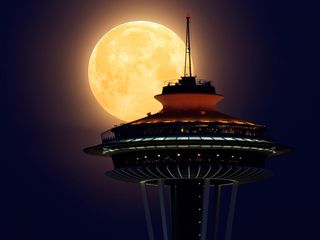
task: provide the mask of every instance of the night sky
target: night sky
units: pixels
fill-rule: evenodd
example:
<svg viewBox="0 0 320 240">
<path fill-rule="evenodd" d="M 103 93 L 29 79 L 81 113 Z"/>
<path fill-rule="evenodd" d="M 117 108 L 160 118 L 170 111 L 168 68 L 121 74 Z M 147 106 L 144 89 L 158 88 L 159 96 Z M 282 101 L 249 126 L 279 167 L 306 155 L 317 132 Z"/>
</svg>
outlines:
<svg viewBox="0 0 320 240">
<path fill-rule="evenodd" d="M 266 125 L 270 136 L 280 143 L 294 147 L 294 152 L 269 160 L 266 166 L 274 172 L 274 177 L 264 181 L 248 185 L 242 185 L 239 191 L 233 236 L 233 240 L 308 239 L 319 239 L 320 198 L 319 193 L 319 87 L 319 60 L 317 35 L 319 31 L 317 6 L 301 1 L 186 1 L 129 1 L 17 1 L 13 0 L 1 2 L 1 134 L 1 171 L 0 240 L 19 239 L 38 240 L 93 239 L 147 239 L 142 202 L 138 185 L 116 181 L 104 176 L 104 172 L 113 168 L 110 159 L 84 155 L 82 148 L 100 143 L 101 132 L 120 122 L 102 109 L 91 94 L 87 77 L 87 67 L 90 54 L 98 39 L 112 27 L 130 20 L 149 20 L 165 25 L 184 37 L 184 18 L 187 11 L 192 13 L 192 44 L 193 58 L 197 74 L 201 78 L 211 79 L 219 93 L 226 97 L 218 109 L 241 119 Z"/>
</svg>

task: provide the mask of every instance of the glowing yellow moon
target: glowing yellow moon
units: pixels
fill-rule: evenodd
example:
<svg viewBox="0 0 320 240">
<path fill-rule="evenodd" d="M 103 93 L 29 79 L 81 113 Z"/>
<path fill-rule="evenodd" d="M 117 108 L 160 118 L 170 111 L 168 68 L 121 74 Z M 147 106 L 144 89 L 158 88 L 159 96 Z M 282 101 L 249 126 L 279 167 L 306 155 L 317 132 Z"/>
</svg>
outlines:
<svg viewBox="0 0 320 240">
<path fill-rule="evenodd" d="M 178 79 L 183 74 L 185 44 L 177 34 L 165 26 L 153 22 L 145 21 L 132 21 L 120 25 L 112 29 L 101 38 L 96 45 L 90 57 L 88 71 L 89 81 L 92 92 L 99 103 L 107 112 L 120 119 L 126 121 L 132 121 L 145 116 L 149 112 L 155 113 L 161 109 L 161 104 L 154 99 L 154 95 L 161 93 L 162 88 L 166 80 Z"/>
</svg>

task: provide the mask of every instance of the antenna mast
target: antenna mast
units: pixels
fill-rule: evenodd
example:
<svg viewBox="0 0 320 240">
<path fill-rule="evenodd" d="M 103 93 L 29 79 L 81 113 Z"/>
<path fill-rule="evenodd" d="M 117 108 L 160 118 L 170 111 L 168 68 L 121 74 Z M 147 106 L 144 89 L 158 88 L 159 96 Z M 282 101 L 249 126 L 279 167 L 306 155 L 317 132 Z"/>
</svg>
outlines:
<svg viewBox="0 0 320 240">
<path fill-rule="evenodd" d="M 184 77 L 188 76 L 190 77 L 192 76 L 191 63 L 191 55 L 190 38 L 190 32 L 189 28 L 190 20 L 190 14 L 188 13 L 186 17 L 186 43 L 185 58 L 184 75 Z M 188 63 L 189 67 L 189 71 L 187 74 L 187 61 Z M 188 62 L 187 60 L 188 57 Z"/>
</svg>

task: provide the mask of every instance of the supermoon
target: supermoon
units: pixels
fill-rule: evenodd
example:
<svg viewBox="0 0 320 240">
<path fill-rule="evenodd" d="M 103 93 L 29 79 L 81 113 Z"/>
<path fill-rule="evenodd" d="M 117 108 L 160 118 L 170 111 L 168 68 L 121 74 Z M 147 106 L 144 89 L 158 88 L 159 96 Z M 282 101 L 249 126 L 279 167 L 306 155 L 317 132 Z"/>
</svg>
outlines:
<svg viewBox="0 0 320 240">
<path fill-rule="evenodd" d="M 160 93 L 166 81 L 179 79 L 183 73 L 185 44 L 177 34 L 165 26 L 155 23 L 147 21 L 131 21 L 118 26 L 112 29 L 101 38 L 96 45 L 92 53 L 89 61 L 88 74 L 90 87 L 98 103 L 109 113 L 117 118 L 129 122 L 146 116 L 149 112 L 154 113 L 158 112 L 163 106 L 152 97 Z"/>
</svg>

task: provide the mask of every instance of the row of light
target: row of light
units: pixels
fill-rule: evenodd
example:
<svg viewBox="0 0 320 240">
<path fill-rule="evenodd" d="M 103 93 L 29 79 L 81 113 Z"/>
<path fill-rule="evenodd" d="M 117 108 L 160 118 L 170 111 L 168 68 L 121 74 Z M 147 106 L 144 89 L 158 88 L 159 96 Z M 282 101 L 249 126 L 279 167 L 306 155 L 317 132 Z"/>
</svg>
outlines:
<svg viewBox="0 0 320 240">
<path fill-rule="evenodd" d="M 141 138 L 137 138 L 123 139 L 116 142 L 132 142 L 151 141 L 181 141 L 198 140 L 213 141 L 211 140 L 220 141 L 239 141 L 256 142 L 260 142 L 269 143 L 269 141 L 258 139 L 243 138 L 233 137 L 213 137 L 205 136 L 201 137 L 197 136 L 188 136 L 190 137 L 185 136 L 182 136 L 178 137 L 155 137 Z"/>
<path fill-rule="evenodd" d="M 179 157 L 182 155 L 179 153 L 176 154 L 178 158 Z M 196 155 L 199 157 L 202 155 L 199 153 Z M 158 153 L 157 157 L 161 157 L 160 153 L 159 155 Z M 215 155 L 218 157 L 221 155 L 217 154 Z M 147 155 L 144 155 L 144 158 L 147 158 Z M 234 155 L 231 155 L 231 158 L 234 158 Z M 138 157 L 135 159 L 139 160 L 139 157 Z M 242 157 L 241 157 L 238 159 L 242 159 Z"/>
<path fill-rule="evenodd" d="M 180 120 L 172 119 L 156 119 L 150 120 L 142 119 L 132 123 L 130 124 L 135 125 L 145 123 L 149 124 L 152 123 L 169 123 L 182 122 L 186 122 L 191 123 L 198 122 L 200 122 L 193 119 L 178 119 Z M 237 120 L 223 120 L 205 119 L 201 119 L 200 123 L 216 123 L 231 124 L 235 124 L 248 125 L 256 127 L 259 127 L 259 125 L 249 122 Z"/>
<path fill-rule="evenodd" d="M 249 147 L 247 146 L 226 145 L 225 145 L 160 145 L 156 146 L 145 146 L 131 147 L 119 149 L 120 148 L 115 148 L 113 149 L 105 147 L 103 149 L 103 154 L 111 153 L 123 150 L 124 149 L 132 151 L 140 150 L 161 149 L 165 149 L 172 148 L 170 149 L 183 148 L 197 148 L 212 149 L 210 148 L 217 149 L 223 149 L 244 150 L 248 150 L 265 152 L 276 153 L 276 151 L 272 148 Z"/>
</svg>

